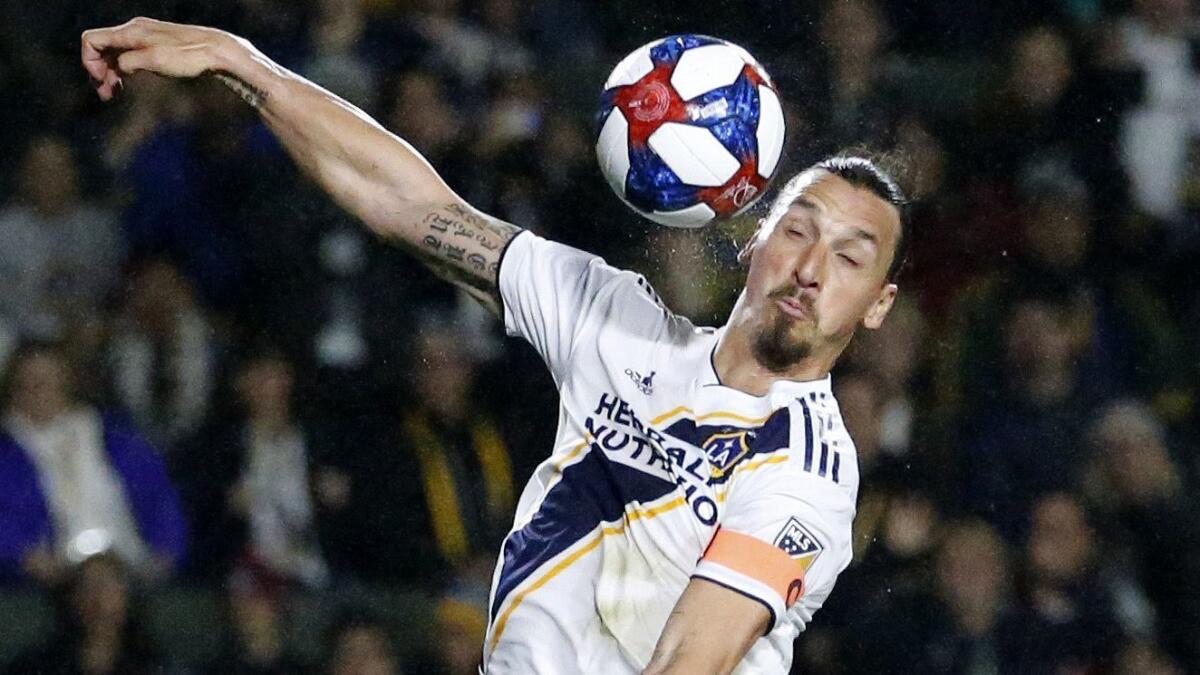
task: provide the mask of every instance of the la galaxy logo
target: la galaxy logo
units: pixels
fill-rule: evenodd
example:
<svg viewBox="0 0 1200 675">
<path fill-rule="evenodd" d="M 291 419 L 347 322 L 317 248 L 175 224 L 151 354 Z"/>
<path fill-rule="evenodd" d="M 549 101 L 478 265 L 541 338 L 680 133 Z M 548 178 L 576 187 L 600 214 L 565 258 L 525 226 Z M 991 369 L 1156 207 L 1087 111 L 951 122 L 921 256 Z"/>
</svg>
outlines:
<svg viewBox="0 0 1200 675">
<path fill-rule="evenodd" d="M 652 371 L 649 375 L 643 377 L 638 372 L 627 368 L 624 372 L 633 382 L 642 393 L 650 396 L 653 392 L 653 381 L 656 371 Z"/>
<path fill-rule="evenodd" d="M 793 516 L 775 538 L 774 545 L 799 562 L 804 571 L 808 570 L 823 550 L 819 541 Z"/>
<path fill-rule="evenodd" d="M 712 475 L 719 478 L 732 467 L 750 451 L 749 442 L 752 436 L 752 432 L 747 430 L 718 433 L 709 437 L 703 444 L 704 453 L 712 468 Z"/>
</svg>

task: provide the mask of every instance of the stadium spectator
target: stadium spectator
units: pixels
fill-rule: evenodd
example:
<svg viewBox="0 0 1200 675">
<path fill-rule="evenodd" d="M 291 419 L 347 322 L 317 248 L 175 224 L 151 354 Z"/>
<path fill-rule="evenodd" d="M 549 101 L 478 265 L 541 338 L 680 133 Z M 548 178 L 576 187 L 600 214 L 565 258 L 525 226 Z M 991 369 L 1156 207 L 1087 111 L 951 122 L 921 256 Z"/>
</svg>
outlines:
<svg viewBox="0 0 1200 675">
<path fill-rule="evenodd" d="M 237 309 L 243 284 L 247 281 L 247 261 L 257 229 L 280 226 L 276 199 L 293 174 L 290 167 L 285 168 L 277 161 L 279 146 L 245 109 L 244 104 L 217 83 L 205 79 L 188 86 L 190 113 L 157 127 L 131 150 L 124 170 L 117 178 L 126 200 L 121 223 L 132 257 L 165 256 L 175 260 L 195 289 L 201 305 L 227 313 Z"/>
<path fill-rule="evenodd" d="M 446 179 L 451 186 L 462 190 L 466 169 L 454 163 L 463 161 L 464 114 L 450 99 L 446 83 L 435 71 L 411 69 L 395 73 L 384 82 L 380 107 L 382 123 L 417 148 Z"/>
<path fill-rule="evenodd" d="M 1184 671 L 1165 654 L 1151 645 L 1144 643 L 1133 643 L 1128 646 L 1119 654 L 1113 671 L 1114 675 L 1183 675 Z"/>
<path fill-rule="evenodd" d="M 1021 541 L 1027 529 L 1028 511 L 1039 494 L 1069 487 L 1078 477 L 1086 460 L 1086 446 L 1082 441 L 1089 394 L 1079 376 L 1077 361 L 1083 337 L 1068 305 L 1053 298 L 1031 297 L 1014 302 L 1003 324 L 1006 380 L 989 404 L 965 422 L 965 433 L 960 443 L 965 481 L 958 487 L 967 507 L 996 526 L 1009 541 Z"/>
<path fill-rule="evenodd" d="M 463 574 L 438 600 L 435 609 L 437 643 L 435 658 L 441 673 L 447 675 L 478 672 L 483 652 L 480 648 L 486 636 L 488 617 L 489 578 L 484 568 L 482 577 L 476 573 L 475 578 Z"/>
<path fill-rule="evenodd" d="M 464 4 L 459 0 L 425 0 L 413 4 L 409 19 L 418 34 L 425 39 L 430 48 L 426 57 L 428 66 L 452 74 L 454 81 L 472 93 L 478 93 L 492 73 L 526 69 L 533 59 L 515 31 L 520 17 L 520 5 L 506 7 L 504 2 L 485 3 L 481 15 L 483 23 L 469 21 Z"/>
<path fill-rule="evenodd" d="M 20 161 L 19 190 L 14 199 L 0 211 L 0 283 L 0 334 L 46 338 L 62 338 L 70 326 L 97 314 L 117 281 L 123 248 L 113 213 L 102 204 L 84 198 L 80 192 L 78 168 L 72 148 L 59 136 L 45 135 L 32 138 Z"/>
<path fill-rule="evenodd" d="M 74 563 L 99 552 L 111 551 L 140 578 L 149 581 L 164 581 L 182 560 L 187 544 L 187 530 L 177 497 L 158 454 L 140 435 L 80 399 L 74 391 L 69 366 L 58 347 L 33 342 L 18 349 L 10 361 L 3 385 L 4 413 L 0 443 L 0 565 L 4 577 L 19 577 L 50 585 L 62 578 Z"/>
<path fill-rule="evenodd" d="M 936 575 L 931 584 L 902 588 L 894 595 L 881 596 L 873 603 L 861 606 L 865 613 L 853 626 L 842 646 L 847 672 L 949 674 L 953 673 L 1026 672 L 1014 669 L 1016 655 L 1011 645 L 1012 621 L 1007 617 L 1011 594 L 1008 555 L 1003 542 L 989 526 L 980 521 L 966 521 L 949 525 L 944 530 L 933 568 Z"/>
<path fill-rule="evenodd" d="M 204 670 L 211 675 L 293 675 L 304 671 L 299 662 L 289 651 L 285 642 L 285 608 L 287 581 L 251 561 L 235 568 L 226 581 L 227 591 L 228 630 L 221 655 Z"/>
<path fill-rule="evenodd" d="M 336 93 L 367 112 L 374 112 L 377 83 L 377 74 L 373 65 L 360 56 L 358 49 L 366 34 L 368 19 L 362 0 L 321 0 L 317 4 L 316 19 L 311 22 L 309 31 L 313 52 L 301 70 L 306 77 Z"/>
<path fill-rule="evenodd" d="M 175 265 L 164 258 L 146 258 L 131 265 L 124 305 L 107 348 L 107 365 L 109 384 L 116 402 L 125 409 L 153 443 L 169 457 L 175 454 L 176 445 L 199 427 L 209 410 L 216 385 L 223 348 L 205 312 L 198 306 L 192 286 Z"/>
<path fill-rule="evenodd" d="M 1055 173 L 1077 176 L 1086 183 L 1088 189 L 1106 208 L 1119 204 L 1126 191 L 1126 179 L 1115 149 L 1119 125 L 1110 122 L 1124 110 L 1130 94 L 1112 82 L 1112 72 L 1079 68 L 1066 33 L 1047 23 L 1022 29 L 1011 42 L 1007 73 L 993 92 L 983 94 L 977 104 L 973 141 L 968 144 L 977 173 L 986 181 L 995 181 L 1001 190 L 1012 188 L 1013 181 L 1039 167 L 1048 166 Z"/>
<path fill-rule="evenodd" d="M 14 675 L 26 675 L 33 673 L 83 675 L 149 675 L 163 672 L 164 663 L 148 635 L 126 566 L 118 557 L 110 553 L 103 553 L 86 558 L 68 572 L 69 577 L 61 591 L 55 630 L 45 644 L 20 655 L 10 663 L 4 672 Z"/>
<path fill-rule="evenodd" d="M 917 402 L 913 394 L 923 367 L 921 345 L 925 343 L 928 330 L 914 298 L 906 297 L 898 300 L 890 314 L 888 323 L 876 331 L 864 332 L 850 350 L 851 361 L 859 368 L 869 371 L 880 388 L 878 394 L 881 406 L 878 435 L 879 450 L 895 457 L 906 457 L 914 443 L 914 435 L 917 431 L 915 420 Z"/>
<path fill-rule="evenodd" d="M 1089 492 L 1108 530 L 1110 557 L 1131 571 L 1155 607 L 1157 632 L 1162 645 L 1182 665 L 1191 670 L 1200 670 L 1200 589 L 1194 580 L 1200 577 L 1200 523 L 1182 475 L 1168 447 L 1163 423 L 1146 404 L 1125 399 L 1100 410 L 1091 429 L 1091 439 L 1098 452 Z"/>
<path fill-rule="evenodd" d="M 1196 40 L 1200 37 L 1195 28 L 1196 12 L 1191 3 L 1181 0 L 1136 0 L 1130 4 L 1131 12 L 1119 22 L 1119 53 L 1144 73 L 1144 93 L 1137 105 L 1125 116 L 1120 139 L 1120 149 L 1132 183 L 1132 197 L 1137 207 L 1178 227 L 1182 222 L 1186 193 L 1183 188 L 1195 161 L 1197 126 L 1200 122 L 1197 104 L 1200 100 L 1200 73 L 1195 62 Z"/>
<path fill-rule="evenodd" d="M 325 671 L 328 675 L 402 675 L 402 669 L 394 650 L 388 629 L 379 619 L 365 612 L 350 610 L 335 622 L 330 632 L 328 665 Z"/>
<path fill-rule="evenodd" d="M 234 386 L 240 405 L 240 415 L 219 415 L 179 453 L 177 475 L 194 528 L 192 569 L 206 579 L 225 577 L 239 560 L 248 559 L 267 573 L 311 589 L 323 586 L 330 580 L 330 569 L 319 543 L 317 521 L 322 495 L 335 507 L 342 506 L 347 497 L 332 494 L 330 489 L 315 491 L 317 475 L 329 470 L 316 464 L 312 434 L 296 417 L 293 406 L 294 374 L 292 365 L 282 354 L 269 348 L 252 352 L 235 374 Z"/>
<path fill-rule="evenodd" d="M 795 50 L 791 58 L 807 61 L 793 64 L 776 73 L 785 89 L 798 93 L 802 122 L 808 128 L 803 138 L 796 140 L 802 155 L 826 154 L 852 144 L 880 145 L 887 142 L 901 91 L 898 86 L 898 61 L 888 52 L 889 30 L 885 16 L 875 0 L 850 0 L 821 4 L 814 50 Z"/>
<path fill-rule="evenodd" d="M 1183 342 L 1162 300 L 1141 277 L 1093 265 L 1092 245 L 1096 235 L 1090 195 L 1082 181 L 1044 167 L 1025 176 L 1021 187 L 1020 234 L 1012 260 L 993 272 L 982 275 L 955 300 L 949 335 L 951 349 L 941 355 L 939 394 L 946 396 L 951 413 L 976 414 L 1004 390 L 1000 333 L 994 327 L 1004 321 L 1003 313 L 1018 297 L 1055 297 L 1067 312 L 1079 342 L 1075 359 L 1080 378 L 1087 382 L 1088 405 L 1121 392 L 1140 392 L 1147 396 L 1168 399 L 1187 388 L 1188 371 L 1178 367 L 1186 361 Z"/>
<path fill-rule="evenodd" d="M 412 393 L 402 401 L 392 431 L 380 434 L 382 441 L 370 456 L 362 457 L 360 472 L 353 479 L 356 501 L 365 511 L 359 520 L 360 536 L 371 559 L 362 561 L 371 576 L 409 581 L 445 579 L 452 571 L 470 568 L 482 558 L 491 562 L 512 520 L 516 497 L 512 456 L 504 433 L 482 399 L 474 398 L 481 366 L 476 349 L 465 342 L 460 327 L 443 319 L 426 317 L 413 340 L 407 385 Z"/>
<path fill-rule="evenodd" d="M 1109 668 L 1125 636 L 1116 616 L 1115 598 L 1107 582 L 1098 553 L 1101 544 L 1079 499 L 1068 493 L 1058 492 L 1039 497 L 1032 506 L 1031 527 L 1024 546 L 1025 582 L 1017 622 L 1022 629 L 1015 645 L 1017 661 L 1011 665 L 1015 672 L 1052 674 L 1065 671 Z"/>
</svg>

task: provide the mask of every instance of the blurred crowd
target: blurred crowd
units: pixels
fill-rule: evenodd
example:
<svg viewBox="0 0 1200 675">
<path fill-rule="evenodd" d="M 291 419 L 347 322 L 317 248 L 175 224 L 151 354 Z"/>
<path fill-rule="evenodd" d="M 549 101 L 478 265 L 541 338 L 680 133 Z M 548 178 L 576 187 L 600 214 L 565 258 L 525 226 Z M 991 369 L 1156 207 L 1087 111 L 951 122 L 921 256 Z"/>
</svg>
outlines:
<svg viewBox="0 0 1200 675">
<path fill-rule="evenodd" d="M 80 30 L 141 15 L 220 26 L 244 35 L 275 59 L 359 105 L 420 150 L 462 196 L 486 212 L 644 272 L 673 309 L 703 324 L 722 323 L 742 279 L 734 258 L 756 216 L 697 232 L 647 226 L 612 196 L 593 159 L 594 106 L 607 70 L 636 45 L 675 31 L 712 33 L 747 46 L 777 79 L 789 124 L 785 173 L 852 145 L 892 151 L 912 195 L 912 253 L 897 306 L 881 330 L 859 336 L 833 378 L 863 473 L 853 563 L 796 648 L 796 673 L 1068 674 L 1167 675 L 1200 672 L 1200 408 L 1200 267 L 1200 10 L 1192 0 L 732 0 L 710 3 L 614 0 L 114 0 L 0 4 L 0 242 L 0 606 L 31 598 L 53 618 L 45 629 L 3 649 L 9 673 L 473 673 L 479 655 L 492 564 L 524 481 L 550 448 L 557 416 L 554 386 L 531 349 L 508 339 L 486 311 L 369 235 L 301 176 L 252 111 L 216 82 L 132 77 L 118 103 L 100 106 L 76 62 Z M 185 589 L 219 600 L 209 649 L 182 657 L 146 608 Z M 0 636 L 22 620 L 0 610 Z M 292 628 L 308 621 L 314 640 L 297 640 Z M 408 599 L 381 609 L 386 588 Z"/>
</svg>

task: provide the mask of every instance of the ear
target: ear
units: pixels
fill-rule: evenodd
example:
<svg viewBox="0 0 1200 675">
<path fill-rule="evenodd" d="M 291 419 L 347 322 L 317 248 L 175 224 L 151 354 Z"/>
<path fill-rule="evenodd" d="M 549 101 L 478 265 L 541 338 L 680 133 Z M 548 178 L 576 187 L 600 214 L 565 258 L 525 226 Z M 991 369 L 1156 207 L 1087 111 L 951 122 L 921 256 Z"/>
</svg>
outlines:
<svg viewBox="0 0 1200 675">
<path fill-rule="evenodd" d="M 754 251 L 757 248 L 759 240 L 763 232 L 765 220 L 760 218 L 758 222 L 758 226 L 752 236 L 746 242 L 738 253 L 737 260 L 741 265 L 748 266 Z"/>
<path fill-rule="evenodd" d="M 887 283 L 881 290 L 879 295 L 867 311 L 863 319 L 863 325 L 867 328 L 873 330 L 877 329 L 881 326 L 884 319 L 892 307 L 898 291 L 897 285 L 892 283 Z"/>
</svg>

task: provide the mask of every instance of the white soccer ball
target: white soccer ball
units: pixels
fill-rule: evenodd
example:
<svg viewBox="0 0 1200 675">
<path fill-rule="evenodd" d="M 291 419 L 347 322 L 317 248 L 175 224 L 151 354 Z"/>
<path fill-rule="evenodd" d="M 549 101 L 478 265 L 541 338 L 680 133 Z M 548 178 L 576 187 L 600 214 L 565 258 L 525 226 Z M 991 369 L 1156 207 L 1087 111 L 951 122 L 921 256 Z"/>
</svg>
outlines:
<svg viewBox="0 0 1200 675">
<path fill-rule="evenodd" d="M 645 44 L 620 61 L 609 77 L 602 92 L 596 149 L 602 172 L 617 195 L 639 213 L 663 226 L 694 228 L 741 213 L 763 195 L 779 164 L 783 149 L 785 126 L 779 95 L 768 74 L 746 50 L 725 40 L 697 35 L 676 35 Z"/>
</svg>

